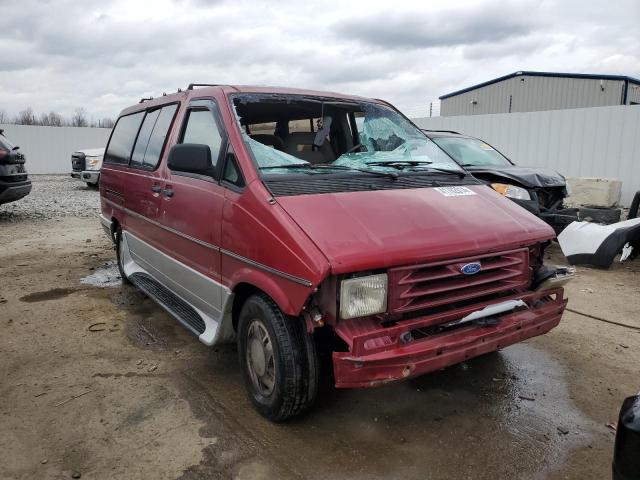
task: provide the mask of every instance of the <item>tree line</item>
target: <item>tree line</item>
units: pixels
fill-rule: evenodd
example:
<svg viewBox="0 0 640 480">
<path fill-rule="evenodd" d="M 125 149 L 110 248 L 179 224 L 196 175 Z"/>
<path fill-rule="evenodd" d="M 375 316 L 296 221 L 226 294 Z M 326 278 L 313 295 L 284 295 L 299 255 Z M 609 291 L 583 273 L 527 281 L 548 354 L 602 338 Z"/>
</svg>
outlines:
<svg viewBox="0 0 640 480">
<path fill-rule="evenodd" d="M 31 107 L 29 107 L 17 113 L 17 115 L 11 116 L 5 111 L 0 108 L 0 124 L 10 124 L 27 125 L 48 126 L 61 127 L 65 126 L 78 127 L 112 128 L 115 122 L 112 118 L 105 117 L 101 119 L 87 118 L 87 114 L 84 108 L 77 108 L 70 117 L 66 117 L 52 110 L 48 113 L 36 114 Z"/>
</svg>

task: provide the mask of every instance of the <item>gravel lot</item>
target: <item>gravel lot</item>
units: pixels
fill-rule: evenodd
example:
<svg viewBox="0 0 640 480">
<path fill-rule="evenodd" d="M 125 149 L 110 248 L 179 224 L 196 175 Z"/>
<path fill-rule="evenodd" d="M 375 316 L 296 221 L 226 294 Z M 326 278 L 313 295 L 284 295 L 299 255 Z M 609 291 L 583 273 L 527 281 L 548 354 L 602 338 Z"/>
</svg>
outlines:
<svg viewBox="0 0 640 480">
<path fill-rule="evenodd" d="M 566 286 L 569 308 L 559 326 L 548 334 L 432 374 L 367 390 L 334 390 L 323 392 L 316 409 L 300 419 L 276 426 L 258 415 L 245 394 L 234 344 L 209 348 L 195 339 L 163 310 L 131 285 L 121 285 L 114 267 L 115 253 L 97 218 L 99 194 L 67 176 L 35 176 L 33 193 L 20 201 L 0 207 L 0 328 L 0 479 L 181 479 L 297 480 L 460 479 L 600 480 L 610 478 L 614 433 L 608 425 L 615 421 L 623 398 L 638 391 L 638 366 L 640 362 L 640 260 L 602 270 L 579 267 L 577 278 Z M 548 250 L 547 263 L 559 264 L 566 262 L 556 244 Z"/>
<path fill-rule="evenodd" d="M 26 219 L 49 219 L 66 216 L 83 217 L 93 217 L 98 215 L 100 204 L 98 190 L 87 187 L 85 183 L 72 178 L 66 174 L 61 175 L 30 175 L 32 182 L 32 190 L 29 195 L 18 201 L 6 204 L 0 206 L 0 221 L 11 222 L 22 221 Z"/>
</svg>

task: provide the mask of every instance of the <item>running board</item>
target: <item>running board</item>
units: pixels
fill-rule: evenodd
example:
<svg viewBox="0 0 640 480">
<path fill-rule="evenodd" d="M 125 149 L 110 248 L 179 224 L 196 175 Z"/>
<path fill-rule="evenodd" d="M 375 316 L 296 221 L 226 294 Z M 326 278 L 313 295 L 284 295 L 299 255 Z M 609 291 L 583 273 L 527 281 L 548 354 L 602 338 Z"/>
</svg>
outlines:
<svg viewBox="0 0 640 480">
<path fill-rule="evenodd" d="M 156 281 L 150 275 L 140 272 L 135 272 L 127 278 L 139 289 L 162 307 L 188 330 L 199 338 L 205 330 L 205 321 L 193 307 Z"/>
</svg>

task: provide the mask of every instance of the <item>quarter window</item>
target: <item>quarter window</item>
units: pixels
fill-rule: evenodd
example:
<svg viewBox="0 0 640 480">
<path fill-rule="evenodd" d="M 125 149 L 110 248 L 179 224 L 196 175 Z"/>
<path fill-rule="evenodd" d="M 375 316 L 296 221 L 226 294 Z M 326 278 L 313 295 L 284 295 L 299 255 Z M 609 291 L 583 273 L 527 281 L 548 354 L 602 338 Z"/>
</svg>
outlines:
<svg viewBox="0 0 640 480">
<path fill-rule="evenodd" d="M 222 179 L 225 181 L 238 187 L 244 187 L 244 181 L 234 155 L 232 153 L 228 153 L 223 175 Z"/>
<path fill-rule="evenodd" d="M 115 126 L 104 157 L 104 163 L 128 164 L 132 151 L 134 143 L 144 116 L 146 112 L 139 112 L 134 114 L 121 117 L 118 121 Z"/>
</svg>

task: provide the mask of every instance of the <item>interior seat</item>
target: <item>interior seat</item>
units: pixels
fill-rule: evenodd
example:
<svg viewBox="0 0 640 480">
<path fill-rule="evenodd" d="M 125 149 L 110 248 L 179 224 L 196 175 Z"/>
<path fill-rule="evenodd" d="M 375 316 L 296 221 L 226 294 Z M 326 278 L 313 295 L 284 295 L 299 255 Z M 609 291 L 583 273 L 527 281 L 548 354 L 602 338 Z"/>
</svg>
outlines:
<svg viewBox="0 0 640 480">
<path fill-rule="evenodd" d="M 326 140 L 320 148 L 314 146 L 314 141 L 316 137 L 316 132 L 291 132 L 286 138 L 284 142 L 284 152 L 313 164 L 324 163 L 330 163 L 335 160 L 335 156 L 329 143 Z"/>
<path fill-rule="evenodd" d="M 283 140 L 279 137 L 275 135 L 267 134 L 251 134 L 250 138 L 261 143 L 265 145 L 270 146 L 279 151 L 284 151 L 284 144 Z"/>
</svg>

